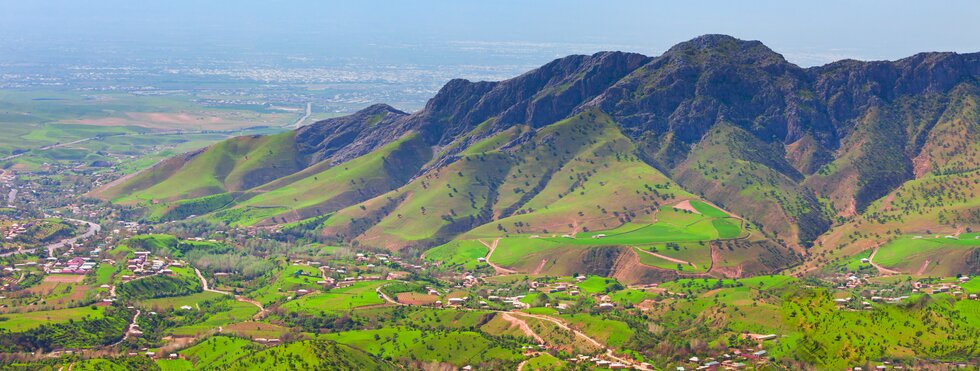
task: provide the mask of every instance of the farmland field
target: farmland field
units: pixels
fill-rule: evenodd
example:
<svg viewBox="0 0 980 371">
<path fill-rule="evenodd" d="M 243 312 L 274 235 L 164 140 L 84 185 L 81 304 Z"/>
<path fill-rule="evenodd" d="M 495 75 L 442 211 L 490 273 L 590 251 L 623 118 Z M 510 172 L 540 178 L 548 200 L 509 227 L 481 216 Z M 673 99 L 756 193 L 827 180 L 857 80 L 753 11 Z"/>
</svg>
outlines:
<svg viewBox="0 0 980 371">
<path fill-rule="evenodd" d="M 315 314 L 322 312 L 337 313 L 344 312 L 357 307 L 385 303 L 374 290 L 389 281 L 364 281 L 355 283 L 351 286 L 333 289 L 325 293 L 311 293 L 285 303 L 282 307 L 287 310 Z"/>
<path fill-rule="evenodd" d="M 61 323 L 89 318 L 95 319 L 103 316 L 105 307 L 96 306 L 86 307 L 18 313 L 7 313 L 0 315 L 0 329 L 16 332 L 25 331 L 42 325 L 54 323 Z"/>
<path fill-rule="evenodd" d="M 917 275 L 933 275 L 946 276 L 964 273 L 964 268 L 957 269 L 971 252 L 980 249 L 980 239 L 975 238 L 979 235 L 975 234 L 963 234 L 956 238 L 947 238 L 943 236 L 907 235 L 881 246 L 873 261 L 883 266 Z"/>
</svg>

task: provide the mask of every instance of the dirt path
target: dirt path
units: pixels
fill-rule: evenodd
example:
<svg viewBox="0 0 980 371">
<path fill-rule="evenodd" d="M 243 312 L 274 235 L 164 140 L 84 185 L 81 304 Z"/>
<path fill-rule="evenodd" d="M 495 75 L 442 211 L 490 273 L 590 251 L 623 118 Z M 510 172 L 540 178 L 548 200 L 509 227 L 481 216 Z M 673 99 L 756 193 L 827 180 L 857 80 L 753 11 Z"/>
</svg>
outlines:
<svg viewBox="0 0 980 371">
<path fill-rule="evenodd" d="M 570 331 L 576 336 L 581 338 L 598 348 L 606 350 L 605 355 L 614 361 L 629 365 L 634 363 L 626 360 L 615 355 L 612 349 L 605 346 L 595 339 L 569 326 L 562 321 L 552 317 L 543 315 L 538 315 L 521 312 L 509 312 L 509 313 L 538 319 L 550 322 L 563 329 L 563 330 Z M 648 370 L 650 369 L 638 367 L 640 365 L 633 365 L 634 368 L 641 370 Z"/>
<path fill-rule="evenodd" d="M 380 290 L 387 285 L 384 285 L 377 287 L 375 291 L 383 300 L 389 303 L 401 306 L 406 305 L 408 305 L 400 302 L 399 302 L 391 298 L 383 292 Z"/>
<path fill-rule="evenodd" d="M 635 249 L 650 255 L 669 261 L 680 264 L 687 265 L 691 266 L 695 268 L 698 268 L 696 264 L 686 261 L 679 259 L 674 258 L 642 249 L 640 248 Z"/>
<path fill-rule="evenodd" d="M 252 319 L 260 319 L 266 315 L 267 311 L 261 303 L 255 300 L 244 297 L 239 295 L 235 295 L 229 292 L 213 289 L 209 288 L 208 284 L 206 280 L 203 276 L 198 268 L 194 268 L 195 273 L 199 279 L 200 279 L 203 291 L 216 293 L 226 295 L 232 296 L 237 301 L 246 303 L 251 304 L 257 307 L 259 311 Z"/>
<path fill-rule="evenodd" d="M 259 312 L 254 315 L 253 318 L 254 320 L 258 320 L 264 317 L 267 313 L 267 311 L 260 302 L 241 296 L 236 295 L 235 298 L 237 301 L 246 303 L 251 304 L 259 308 Z"/>
<path fill-rule="evenodd" d="M 233 294 L 229 292 L 212 289 L 210 289 L 206 280 L 201 273 L 198 268 L 194 268 L 195 273 L 200 280 L 201 282 L 203 291 L 212 292 L 227 295 L 234 296 Z"/>
<path fill-rule="evenodd" d="M 901 274 L 901 272 L 889 269 L 879 265 L 879 264 L 875 263 L 873 259 L 876 255 L 879 249 L 880 245 L 876 245 L 872 253 L 868 259 L 870 264 L 876 268 L 881 274 L 888 274 L 886 275 L 895 274 Z"/>
<path fill-rule="evenodd" d="M 606 347 L 593 338 L 579 331 L 568 326 L 564 322 L 549 316 L 533 314 L 521 312 L 508 312 L 508 313 L 519 316 L 529 317 L 550 322 L 564 330 L 572 332 L 575 336 L 580 337 L 587 341 L 587 342 L 600 349 L 605 349 Z"/>
<path fill-rule="evenodd" d="M 517 271 L 502 267 L 495 264 L 491 261 L 491 257 L 498 245 L 500 238 L 496 238 L 491 245 L 482 240 L 479 240 L 480 243 L 487 247 L 489 251 L 485 258 L 487 264 L 491 266 L 495 270 L 497 275 L 504 275 L 517 273 Z"/>
<path fill-rule="evenodd" d="M 117 342 L 109 346 L 111 347 L 117 345 L 123 342 L 131 336 L 136 330 L 137 324 L 137 320 L 141 313 L 141 312 L 138 308 L 137 310 L 129 326 L 128 326 L 127 330 L 122 339 Z"/>
<path fill-rule="evenodd" d="M 519 319 L 508 313 L 502 313 L 500 317 L 513 325 L 517 325 L 523 333 L 529 337 L 533 338 L 539 344 L 543 344 L 546 342 L 539 335 L 534 332 L 524 320 Z"/>
<path fill-rule="evenodd" d="M 916 276 L 920 276 L 924 275 L 926 269 L 927 269 L 930 262 L 930 260 L 926 259 L 917 271 L 916 274 Z"/>
<path fill-rule="evenodd" d="M 532 273 L 533 275 L 537 275 L 540 274 L 544 267 L 547 262 L 547 260 L 546 259 L 542 259 L 538 266 L 535 269 Z"/>
</svg>

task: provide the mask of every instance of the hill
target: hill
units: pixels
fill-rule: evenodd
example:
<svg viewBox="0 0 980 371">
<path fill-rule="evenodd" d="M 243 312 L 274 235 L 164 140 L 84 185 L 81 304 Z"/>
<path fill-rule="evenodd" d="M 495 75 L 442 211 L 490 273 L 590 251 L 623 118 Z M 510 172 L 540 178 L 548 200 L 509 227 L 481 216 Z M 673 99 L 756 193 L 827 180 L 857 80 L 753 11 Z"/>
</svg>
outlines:
<svg viewBox="0 0 980 371">
<path fill-rule="evenodd" d="M 686 216 L 664 212 L 666 206 L 705 201 L 737 216 L 740 238 L 725 245 L 722 228 L 689 240 L 650 240 L 640 246 L 616 244 L 575 251 L 602 261 L 584 268 L 614 274 L 648 275 L 628 267 L 656 267 L 659 275 L 676 260 L 712 267 L 703 273 L 731 275 L 774 270 L 799 263 L 799 254 L 809 255 L 806 270 L 885 242 L 864 233 L 966 232 L 979 226 L 974 205 L 980 126 L 977 104 L 980 54 L 924 53 L 896 61 L 841 61 L 813 68 L 800 68 L 757 41 L 745 41 L 722 35 L 707 35 L 678 44 L 657 58 L 617 51 L 561 58 L 515 78 L 497 82 L 450 81 L 419 111 L 408 115 L 383 104 L 276 136 L 238 138 L 170 160 L 92 193 L 104 199 L 147 207 L 150 220 L 171 220 L 197 215 L 238 226 L 283 224 L 307 219 L 326 240 L 395 250 L 418 251 L 445 244 L 471 244 L 482 239 L 548 234 L 576 236 L 584 232 L 615 230 L 632 224 L 681 223 Z M 648 253 L 655 243 L 693 243 L 706 246 L 684 259 L 664 260 Z M 924 203 L 918 193 L 927 188 L 939 195 Z M 531 265 L 510 267 L 532 272 L 547 269 Z M 881 226 L 873 230 L 861 230 L 871 221 Z"/>
</svg>

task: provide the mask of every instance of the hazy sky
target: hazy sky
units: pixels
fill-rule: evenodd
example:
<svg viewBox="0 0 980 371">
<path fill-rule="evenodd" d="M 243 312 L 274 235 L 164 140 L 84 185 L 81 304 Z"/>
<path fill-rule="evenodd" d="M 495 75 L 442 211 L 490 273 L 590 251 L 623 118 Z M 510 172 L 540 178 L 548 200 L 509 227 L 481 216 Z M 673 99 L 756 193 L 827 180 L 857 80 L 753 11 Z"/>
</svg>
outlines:
<svg viewBox="0 0 980 371">
<path fill-rule="evenodd" d="M 554 1 L 550 0 L 426 1 L 255 1 L 156 0 L 90 1 L 0 0 L 0 55 L 26 58 L 54 51 L 68 55 L 88 56 L 109 49 L 117 51 L 177 48 L 183 53 L 274 53 L 313 56 L 370 56 L 395 60 L 425 53 L 432 54 L 431 47 L 469 48 L 478 56 L 483 45 L 546 49 L 558 54 L 617 49 L 658 55 L 672 45 L 702 34 L 721 33 L 760 41 L 799 65 L 810 66 L 842 58 L 873 59 L 896 59 L 922 51 L 980 52 L 980 0 L 942 1 L 812 1 L 805 5 L 795 1 Z"/>
</svg>

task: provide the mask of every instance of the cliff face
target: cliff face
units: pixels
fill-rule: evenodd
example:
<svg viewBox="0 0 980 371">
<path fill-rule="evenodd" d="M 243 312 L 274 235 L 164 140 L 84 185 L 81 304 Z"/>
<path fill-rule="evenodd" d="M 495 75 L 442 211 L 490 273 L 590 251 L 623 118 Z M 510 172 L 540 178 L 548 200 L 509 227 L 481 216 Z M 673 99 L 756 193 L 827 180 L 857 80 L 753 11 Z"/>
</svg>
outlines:
<svg viewBox="0 0 980 371">
<path fill-rule="evenodd" d="M 938 154 L 943 142 L 956 142 L 969 154 L 977 145 L 976 100 L 980 75 L 980 54 L 924 53 L 896 61 L 865 62 L 845 60 L 814 68 L 800 68 L 757 41 L 745 41 L 722 35 L 707 35 L 676 45 L 657 58 L 621 52 L 602 52 L 590 56 L 576 55 L 559 59 L 512 79 L 496 82 L 449 81 L 420 112 L 408 114 L 386 105 L 374 105 L 349 116 L 325 120 L 297 130 L 294 147 L 306 166 L 326 162 L 334 165 L 362 156 L 413 133 L 433 151 L 433 159 L 414 176 L 452 163 L 471 146 L 515 130 L 521 134 L 509 138 L 510 147 L 528 139 L 534 131 L 584 112 L 602 112 L 636 145 L 635 155 L 672 178 L 689 190 L 761 224 L 765 231 L 788 244 L 807 244 L 829 228 L 833 218 L 855 215 L 908 180 L 934 172 L 975 171 L 976 159 Z M 959 120 L 955 130 L 945 123 L 952 117 Z"/>
</svg>

